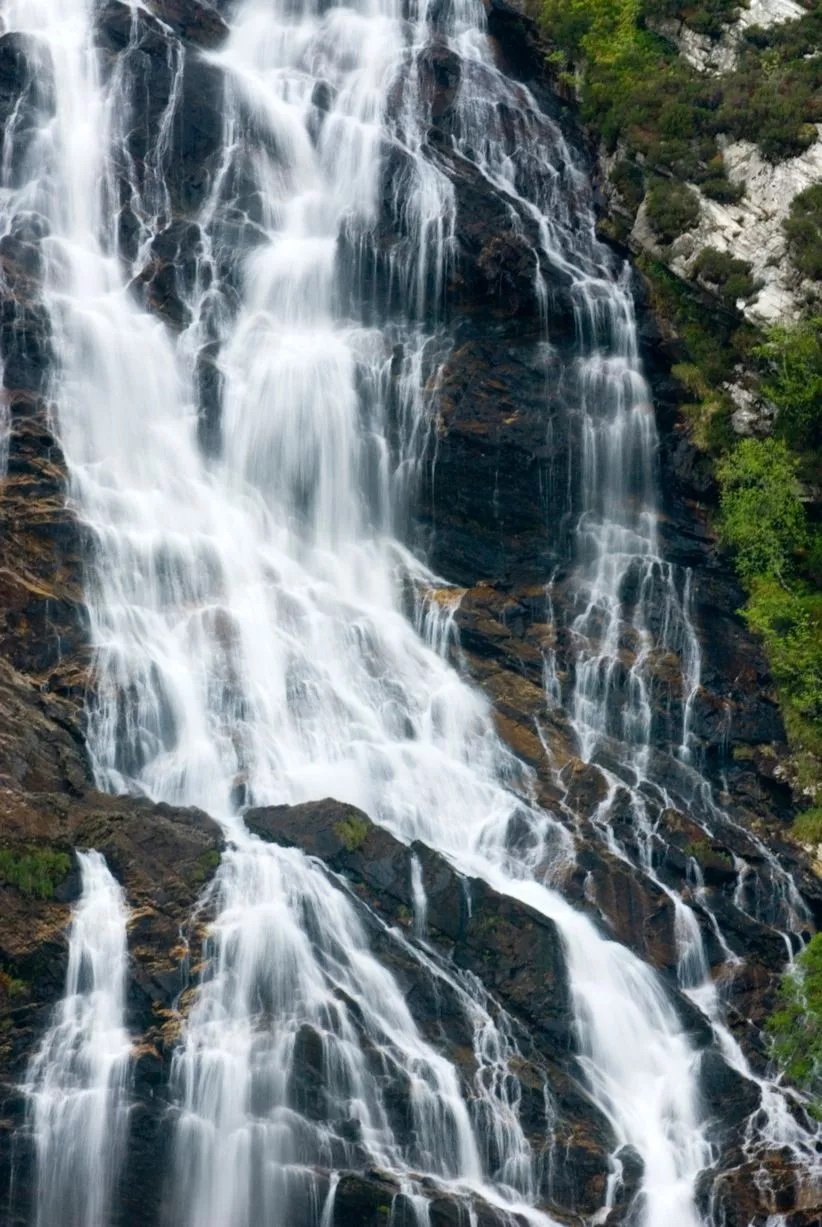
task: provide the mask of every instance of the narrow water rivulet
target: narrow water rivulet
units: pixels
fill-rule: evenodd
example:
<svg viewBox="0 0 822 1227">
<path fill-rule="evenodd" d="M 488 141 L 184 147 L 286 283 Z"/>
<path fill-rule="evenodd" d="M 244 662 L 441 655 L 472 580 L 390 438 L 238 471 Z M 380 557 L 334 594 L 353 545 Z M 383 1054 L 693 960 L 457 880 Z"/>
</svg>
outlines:
<svg viewBox="0 0 822 1227">
<path fill-rule="evenodd" d="M 500 69 L 479 0 L 434 5 L 366 0 L 345 7 L 307 0 L 243 0 L 218 6 L 231 27 L 226 42 L 183 58 L 175 39 L 156 57 L 139 0 L 6 0 L 5 27 L 29 37 L 41 84 L 5 136 L 1 228 L 38 238 L 53 357 L 50 396 L 69 473 L 71 505 L 89 535 L 85 593 L 97 675 L 88 710 L 88 746 L 100 787 L 206 811 L 222 823 L 229 845 L 204 907 L 213 918 L 173 1059 L 164 1194 L 168 1227 L 333 1227 L 339 1173 L 372 1169 L 393 1178 L 395 1227 L 430 1227 L 432 1199 L 444 1194 L 465 1206 L 465 1222 L 550 1225 L 551 1085 L 545 1085 L 541 1149 L 519 1119 L 519 1041 L 505 1014 L 464 971 L 437 960 L 427 944 L 423 879 L 415 879 L 415 933 L 400 937 L 308 855 L 256 839 L 242 822 L 247 808 L 333 798 L 355 805 L 404 843 L 420 840 L 467 874 L 556 923 L 567 965 L 579 1081 L 608 1131 L 609 1178 L 595 1222 L 628 1199 L 627 1221 L 649 1227 L 693 1227 L 713 1221 L 698 1181 L 717 1155 L 700 1081 L 704 1045 L 663 979 L 561 894 L 562 871 L 575 857 L 573 834 L 537 801 L 532 773 L 498 736 L 490 701 L 460 673 L 453 623 L 458 599 L 428 566 L 409 523 L 421 474 L 437 462 L 432 402 L 441 365 L 456 344 L 446 292 L 454 267 L 460 202 L 448 166 L 464 167 L 492 192 L 524 252 L 552 351 L 552 276 L 567 287 L 575 323 L 574 353 L 550 377 L 574 406 L 573 524 L 567 532 L 574 598 L 565 626 L 576 651 L 573 677 L 551 681 L 546 702 L 565 706 L 582 762 L 600 762 L 612 785 L 592 820 L 614 855 L 631 859 L 610 830 L 610 804 L 628 788 L 651 876 L 654 813 L 690 805 L 697 822 L 725 821 L 699 766 L 688 721 L 701 670 L 687 571 L 665 560 L 657 526 L 656 422 L 641 367 L 629 276 L 597 238 L 585 165 L 529 92 Z M 32 1221 L 40 1227 L 100 1227 L 121 1222 L 116 1181 L 126 1160 L 129 1057 L 124 902 L 99 855 L 82 854 L 83 894 L 75 907 L 66 995 L 30 1068 L 31 1130 L 39 1167 Z M 666 886 L 677 910 L 680 985 L 717 1031 L 714 1046 L 747 1079 L 745 1059 L 725 1026 L 690 905 Z M 393 942 L 467 1019 L 465 1070 L 417 1020 L 402 979 L 378 952 Z M 748 1142 L 813 1151 L 813 1133 L 763 1079 Z M 787 874 L 765 856 L 772 894 L 758 919 L 796 940 L 808 918 Z M 665 651 L 678 659 L 682 698 L 665 732 L 653 727 L 648 659 Z M 431 49 L 456 66 L 445 146 L 429 142 Z M 160 319 L 144 270 L 161 260 L 159 239 L 177 248 L 175 319 Z M 219 135 L 179 131 L 181 98 L 219 82 Z M 308 1043 L 322 1084 L 314 1099 L 300 1081 Z M 672 764 L 664 782 L 654 771 L 660 744 Z M 152 79 L 152 53 L 168 75 L 165 91 Z M 201 146 L 209 170 L 190 174 Z"/>
</svg>

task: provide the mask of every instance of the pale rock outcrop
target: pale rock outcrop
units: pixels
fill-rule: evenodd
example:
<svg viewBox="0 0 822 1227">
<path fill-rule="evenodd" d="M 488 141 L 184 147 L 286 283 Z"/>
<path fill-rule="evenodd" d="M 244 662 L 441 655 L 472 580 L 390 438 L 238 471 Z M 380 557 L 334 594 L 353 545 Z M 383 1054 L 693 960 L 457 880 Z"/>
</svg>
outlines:
<svg viewBox="0 0 822 1227">
<path fill-rule="evenodd" d="M 740 43 L 746 30 L 754 26 L 767 27 L 803 17 L 806 11 L 794 0 L 751 0 L 747 6 L 740 6 L 736 20 L 728 26 L 719 39 L 714 39 L 691 29 L 685 22 L 673 18 L 660 20 L 651 27 L 658 33 L 676 46 L 682 56 L 694 67 L 700 71 L 715 74 L 731 71 L 736 65 Z"/>
<path fill-rule="evenodd" d="M 662 259 L 678 275 L 691 280 L 696 259 L 704 247 L 713 247 L 749 264 L 759 288 L 750 301 L 738 303 L 744 314 L 753 322 L 762 324 L 797 318 L 808 298 L 818 292 L 818 285 L 802 278 L 789 259 L 783 225 L 795 196 L 813 184 L 822 181 L 822 141 L 818 140 L 799 156 L 774 164 L 766 160 L 754 143 L 721 141 L 727 173 L 732 182 L 745 185 L 745 196 L 737 203 L 723 204 L 704 196 L 695 185 L 691 185 L 700 196 L 701 216 L 697 227 L 678 237 L 664 253 L 648 221 L 644 203 L 640 208 L 631 235 L 632 243 Z M 822 136 L 822 125 L 816 127 Z"/>
</svg>

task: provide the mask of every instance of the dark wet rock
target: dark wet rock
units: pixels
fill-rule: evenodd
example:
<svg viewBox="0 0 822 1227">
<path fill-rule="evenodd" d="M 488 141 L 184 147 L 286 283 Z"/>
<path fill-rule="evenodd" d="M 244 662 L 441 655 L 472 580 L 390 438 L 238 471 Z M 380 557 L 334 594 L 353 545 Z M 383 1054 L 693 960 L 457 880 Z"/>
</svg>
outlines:
<svg viewBox="0 0 822 1227">
<path fill-rule="evenodd" d="M 412 857 L 417 856 L 427 901 L 427 925 L 433 936 L 447 943 L 456 965 L 472 970 L 506 1007 L 526 1019 L 531 1032 L 548 1038 L 563 1052 L 573 1047 L 567 977 L 560 939 L 554 923 L 525 905 L 499 894 L 481 880 L 463 878 L 444 857 L 418 842 L 407 847 L 354 808 L 329 800 L 300 806 L 253 809 L 246 814 L 247 825 L 256 834 L 321 858 L 328 866 L 356 882 L 376 910 L 394 922 L 413 912 Z"/>
<path fill-rule="evenodd" d="M 443 43 L 435 43 L 426 48 L 419 57 L 418 64 L 419 85 L 421 98 L 433 120 L 441 123 L 450 113 L 459 88 L 461 77 L 461 63 L 458 55 Z"/>
<path fill-rule="evenodd" d="M 320 80 L 315 85 L 312 92 L 311 100 L 313 105 L 319 110 L 323 112 L 329 111 L 332 107 L 336 92 L 333 86 L 328 81 Z"/>
<path fill-rule="evenodd" d="M 210 20 L 216 32 L 223 20 L 209 7 L 176 0 L 159 0 L 152 6 L 158 16 L 115 0 L 109 0 L 97 16 L 98 41 L 110 58 L 109 68 L 122 61 L 127 65 L 123 113 L 118 117 L 125 130 L 125 148 L 132 163 L 122 165 L 125 177 L 136 171 L 141 187 L 158 169 L 152 165 L 162 125 L 170 130 L 162 168 L 173 211 L 185 214 L 194 213 L 204 201 L 216 170 L 223 127 L 222 101 L 224 74 L 215 66 L 192 51 L 188 52 L 175 36 L 185 28 L 188 38 L 197 24 L 202 31 Z M 128 200 L 120 201 L 126 215 L 121 216 L 121 232 L 133 225 L 128 216 Z M 176 11 L 179 20 L 163 23 L 163 9 L 169 17 Z M 173 105 L 174 112 L 169 126 L 168 108 Z M 204 46 L 214 45 L 204 33 Z"/>
<path fill-rule="evenodd" d="M 148 9 L 181 38 L 207 50 L 216 49 L 228 36 L 228 27 L 224 19 L 217 10 L 216 6 L 202 0 L 147 0 Z"/>
<path fill-rule="evenodd" d="M 414 1227 L 419 1220 L 411 1203 L 391 1176 L 377 1171 L 367 1171 L 363 1173 L 343 1173 L 335 1192 L 333 1214 L 331 1220 L 332 1227 Z M 478 1227 L 520 1227 L 526 1222 L 518 1215 L 506 1214 L 490 1206 L 478 1197 L 459 1199 L 432 1190 L 429 1197 L 428 1211 L 431 1227 L 467 1227 L 473 1222 Z"/>
<path fill-rule="evenodd" d="M 174 207 L 183 213 L 192 213 L 204 203 L 218 167 L 223 131 L 223 105 L 224 75 L 217 65 L 187 55 L 185 59 L 179 98 L 173 122 L 167 182 Z"/>
<path fill-rule="evenodd" d="M 446 859 L 419 842 L 407 847 L 351 806 L 329 800 L 299 806 L 252 809 L 246 816 L 248 827 L 259 836 L 313 855 L 352 884 L 354 895 L 386 923 L 406 931 L 406 941 L 413 942 L 414 899 L 411 884 L 411 858 L 417 858 L 427 902 L 426 935 L 428 958 L 440 957 L 445 976 L 437 982 L 381 928 L 369 924 L 373 949 L 404 988 L 407 1002 L 421 1031 L 450 1057 L 471 1087 L 472 1031 L 459 997 L 453 997 L 453 977 L 465 971 L 477 977 L 489 994 L 492 1010 L 502 1006 L 515 1029 L 521 1053 L 516 1071 L 521 1083 L 520 1121 L 537 1157 L 543 1153 L 543 1193 L 558 1213 L 587 1206 L 592 1213 L 605 1189 L 610 1131 L 581 1087 L 574 1057 L 575 1044 L 564 959 L 554 924 L 525 905 L 497 893 L 481 880 L 463 878 Z M 551 1121 L 546 1118 L 545 1085 L 553 1102 Z M 562 1162 L 549 1160 L 550 1129 L 555 1133 L 550 1153 L 563 1156 Z"/>
<path fill-rule="evenodd" d="M 788 1227 L 815 1227 L 822 1219 L 822 1188 L 810 1178 L 807 1167 L 787 1150 L 774 1150 L 744 1161 L 730 1170 L 719 1175 L 710 1192 L 711 1209 L 720 1214 L 727 1227 L 765 1227 L 765 1223 L 782 1222 Z M 708 1202 L 708 1180 L 701 1180 L 704 1205 Z"/>
<path fill-rule="evenodd" d="M 713 1140 L 717 1141 L 723 1153 L 727 1154 L 734 1144 L 741 1148 L 744 1143 L 744 1132 L 747 1121 L 760 1105 L 761 1095 L 756 1083 L 738 1073 L 715 1048 L 705 1048 L 700 1057 L 700 1087 L 703 1103 L 708 1119 L 708 1130 Z"/>
<path fill-rule="evenodd" d="M 53 111 L 54 102 L 49 59 L 46 47 L 33 36 L 14 32 L 0 34 L 0 144 L 13 180 L 23 171 L 33 143 L 37 136 L 41 117 Z"/>
<path fill-rule="evenodd" d="M 194 223 L 178 218 L 155 237 L 149 251 L 149 261 L 136 279 L 145 306 L 161 316 L 174 327 L 181 328 L 190 323 L 191 313 L 188 302 L 198 280 L 198 272 L 203 252 L 200 228 Z"/>
</svg>

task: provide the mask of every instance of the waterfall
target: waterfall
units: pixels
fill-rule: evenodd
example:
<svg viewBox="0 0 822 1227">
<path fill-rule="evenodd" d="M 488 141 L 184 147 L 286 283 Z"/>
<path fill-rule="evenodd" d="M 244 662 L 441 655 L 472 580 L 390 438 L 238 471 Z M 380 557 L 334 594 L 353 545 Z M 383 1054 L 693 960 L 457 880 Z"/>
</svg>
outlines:
<svg viewBox="0 0 822 1227">
<path fill-rule="evenodd" d="M 126 1136 L 127 1112 L 125 1093 L 132 1047 L 123 1023 L 127 949 L 127 913 L 122 892 L 99 852 L 78 853 L 83 889 L 72 918 L 65 995 L 46 1034 L 29 1067 L 25 1089 L 30 1104 L 30 1120 L 37 1157 L 36 1200 L 33 1221 L 37 1227 L 103 1227 L 107 1223 Z"/>
<path fill-rule="evenodd" d="M 43 233 L 43 289 L 57 356 L 51 387 L 74 507 L 92 539 L 85 583 L 98 677 L 89 712 L 89 747 L 100 786 L 205 809 L 222 822 L 230 845 L 217 876 L 203 976 L 173 1063 L 174 1153 L 168 1200 L 173 1227 L 331 1227 L 340 1171 L 369 1166 L 394 1175 L 423 1227 L 431 1188 L 497 1206 L 506 1221 L 548 1227 L 530 1146 L 516 1117 L 516 1045 L 475 984 L 452 977 L 472 1020 L 474 1065 L 496 1072 L 479 1095 L 415 1024 L 398 980 L 377 958 L 353 900 L 309 857 L 261 844 L 242 825 L 246 806 L 335 797 L 358 806 L 403 841 L 424 840 L 459 868 L 555 921 L 566 952 L 581 1078 L 612 1131 L 614 1154 L 630 1146 L 643 1164 L 635 1221 L 643 1227 L 697 1227 L 696 1180 L 713 1159 L 698 1089 L 698 1056 L 667 992 L 647 965 L 573 909 L 550 884 L 550 869 L 574 856 L 569 834 L 535 804 L 528 772 L 496 736 L 490 704 L 448 660 L 455 604 L 412 623 L 406 593 L 438 581 L 408 546 L 404 517 L 430 442 L 429 386 L 450 344 L 441 302 L 452 259 L 457 212 L 453 184 L 424 148 L 428 118 L 419 67 L 424 49 L 439 39 L 462 64 L 451 145 L 507 201 L 512 226 L 528 237 L 550 338 L 545 260 L 571 280 L 580 356 L 567 378 L 580 400 L 580 479 L 587 503 L 576 533 L 579 601 L 571 629 L 580 646 L 570 707 L 583 758 L 594 761 L 605 738 L 631 747 L 626 769 L 637 786 L 646 777 L 652 736 L 645 666 L 653 642 L 648 603 L 664 603 L 665 645 L 682 656 L 690 695 L 697 689 L 698 650 L 688 614 L 688 586 L 660 556 L 655 524 L 655 426 L 639 364 L 630 290 L 610 254 L 595 241 L 589 188 L 558 128 L 495 65 L 478 0 L 430 7 L 391 0 L 357 0 L 346 8 L 310 0 L 236 0 L 228 42 L 195 61 L 222 88 L 219 155 L 195 203 L 194 236 L 180 274 L 181 316 L 172 330 L 140 302 L 142 271 L 179 224 L 171 194 L 176 108 L 187 87 L 182 57 L 168 51 L 169 90 L 152 95 L 155 141 L 140 152 L 130 73 L 139 73 L 141 3 L 129 0 L 125 56 L 113 70 L 95 48 L 95 0 L 6 0 L 6 27 L 29 34 L 51 94 L 36 135 L 2 186 L 3 227 L 35 213 Z M 54 1227 L 74 1193 L 66 1163 L 85 1174 L 73 1222 L 104 1227 L 126 1103 L 122 991 L 125 933 L 122 903 L 99 856 L 83 857 L 84 895 L 74 919 L 67 998 L 30 1072 L 39 1169 L 37 1227 Z M 294 1083 L 308 1044 L 323 1075 L 321 1120 Z M 384 258 L 378 220 L 387 207 L 404 239 Z M 621 706 L 611 696 L 625 641 L 632 657 Z M 385 1087 L 391 1078 L 405 1086 L 403 1128 Z M 689 770 L 688 702 L 675 741 Z M 425 905 L 416 880 L 417 941 L 424 939 Z M 629 582 L 639 594 L 626 624 L 621 593 Z"/>
</svg>

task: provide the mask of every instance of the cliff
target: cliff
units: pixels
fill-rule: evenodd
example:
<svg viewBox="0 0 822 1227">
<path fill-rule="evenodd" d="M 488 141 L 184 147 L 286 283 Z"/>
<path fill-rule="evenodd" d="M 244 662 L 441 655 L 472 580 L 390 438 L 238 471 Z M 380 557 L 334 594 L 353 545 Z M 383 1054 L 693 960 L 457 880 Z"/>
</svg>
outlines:
<svg viewBox="0 0 822 1227">
<path fill-rule="evenodd" d="M 808 855 L 789 838 L 794 805 L 783 764 L 789 753 L 768 661 L 739 613 L 745 594 L 711 527 L 715 491 L 681 413 L 682 393 L 671 373 L 679 349 L 636 268 L 630 272 L 660 438 L 661 540 L 665 561 L 685 572 L 701 667 L 694 695 L 676 653 L 656 651 L 650 660 L 654 777 L 641 805 L 618 774 L 619 742 L 598 765 L 583 760 L 564 702 L 575 665 L 574 568 L 569 542 L 582 509 L 573 466 L 580 444 L 578 407 L 552 375 L 573 363 L 577 317 L 563 261 L 541 263 L 550 324 L 535 285 L 528 217 L 456 150 L 450 139 L 461 61 L 444 43 L 435 43 L 422 61 L 419 88 L 430 117 L 425 153 L 453 185 L 457 220 L 445 296 L 449 342 L 430 393 L 432 429 L 422 479 L 408 509 L 408 536 L 443 582 L 408 595 L 408 616 L 449 615 L 450 658 L 485 693 L 511 758 L 512 778 L 575 836 L 577 853 L 555 872 L 563 896 L 655 968 L 695 1047 L 716 1162 L 697 1193 L 731 1227 L 782 1221 L 789 1227 L 812 1227 L 820 1207 L 802 1164 L 781 1149 L 749 1155 L 745 1127 L 763 1092 L 722 1054 L 703 1015 L 678 985 L 678 900 L 692 906 L 734 1036 L 758 1076 L 769 1067 L 762 1031 L 785 959 L 785 917 L 808 935 L 822 920 L 822 887 Z M 172 1136 L 171 1061 L 195 988 L 215 903 L 209 888 L 226 843 L 218 824 L 203 812 L 98 792 L 85 740 L 86 707 L 97 683 L 82 586 L 94 565 L 94 535 L 77 520 L 48 391 L 53 342 L 41 295 L 40 233 L 30 219 L 0 241 L 0 343 L 9 429 L 7 469 L 0 479 L 0 1160 L 10 1225 L 29 1221 L 33 1174 L 22 1087 L 27 1066 L 65 981 L 69 913 L 79 889 L 71 851 L 92 846 L 104 854 L 129 907 L 128 1023 L 135 1045 L 129 1152 L 119 1191 L 117 1223 L 160 1223 Z M 261 839 L 311 856 L 354 907 L 373 950 L 398 981 L 424 1039 L 453 1062 L 465 1087 L 482 1084 L 470 1047 L 472 1016 L 460 983 L 478 983 L 489 1015 L 511 1027 L 518 1054 L 519 1120 L 540 1161 L 539 1204 L 563 1223 L 587 1222 L 604 1204 L 613 1170 L 613 1128 L 583 1085 L 563 945 L 555 925 L 533 909 L 464 874 L 420 840 L 408 846 L 354 808 L 321 798 L 301 807 L 252 807 L 246 825 Z M 222 78 L 206 55 L 226 34 L 219 7 L 188 0 L 152 0 L 138 9 L 110 0 L 99 11 L 96 40 L 107 72 L 133 69 L 135 120 L 128 153 L 143 169 L 165 106 L 177 90 L 167 163 L 171 222 L 143 249 L 125 190 L 119 212 L 119 242 L 144 267 L 131 286 L 136 298 L 174 333 L 188 324 L 186 292 L 202 249 L 198 213 L 216 176 L 222 128 Z M 534 24 L 498 0 L 488 13 L 501 67 L 532 90 L 546 120 L 539 139 L 585 143 L 580 126 L 556 92 Z M 339 1178 L 331 1227 L 382 1227 L 413 1222 L 406 1192 L 386 1172 L 353 1168 Z M 377 309 L 396 310 L 392 259 L 408 238 L 393 189 L 408 155 L 399 142 L 387 150 L 373 276 Z M 298 1035 L 296 1094 L 307 1116 L 332 1130 L 354 1126 L 329 1118 L 320 1038 L 307 1027 Z M 0 122 L 20 116 L 38 85 L 24 40 L 0 34 Z M 526 1223 L 473 1195 L 460 1201 L 432 1186 L 425 1196 L 431 1227 L 456 1226 L 469 1202 L 478 1227 Z M 219 451 L 219 365 L 213 345 L 199 352 L 200 436 L 205 450 Z M 256 242 L 255 206 L 240 182 L 217 280 L 235 293 L 234 248 Z M 639 1176 L 637 1156 L 624 1152 L 608 1227 L 629 1221 Z M 715 799 L 708 804 L 683 766 L 676 738 L 688 703 L 694 756 Z M 756 300 L 761 317 L 802 287 L 773 279 Z M 399 1073 L 382 1070 L 399 1131 L 409 1090 Z M 704 207 L 704 241 L 736 241 L 729 221 Z M 656 241 L 644 235 L 641 206 L 625 243 L 661 258 Z M 589 149 L 578 154 L 589 177 L 608 176 L 610 164 Z M 663 257 L 678 275 L 690 271 L 681 239 Z M 623 688 L 641 647 L 621 643 Z M 731 181 L 748 153 L 739 145 L 724 150 Z M 750 225 L 764 226 L 765 198 L 749 197 Z M 422 918 L 412 883 L 418 870 L 428 909 Z M 742 243 L 752 236 L 743 215 L 732 214 Z M 804 1123 L 805 1109 L 797 1098 L 789 1109 Z"/>
</svg>

